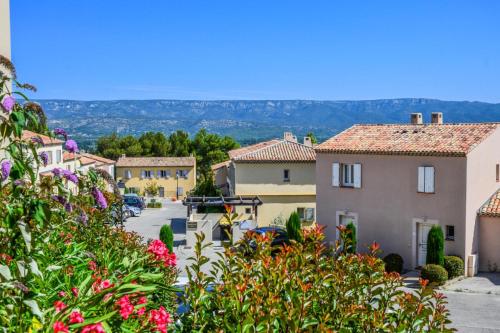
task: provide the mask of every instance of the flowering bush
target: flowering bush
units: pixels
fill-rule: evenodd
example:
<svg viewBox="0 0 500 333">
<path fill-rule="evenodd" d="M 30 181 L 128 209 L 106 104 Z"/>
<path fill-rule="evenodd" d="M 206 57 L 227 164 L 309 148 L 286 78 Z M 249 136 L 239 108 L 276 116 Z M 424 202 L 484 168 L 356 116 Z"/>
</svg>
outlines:
<svg viewBox="0 0 500 333">
<path fill-rule="evenodd" d="M 50 176 L 39 175 L 39 168 L 48 164 L 48 157 L 37 151 L 44 143 L 38 136 L 27 140 L 22 133 L 27 129 L 49 136 L 59 136 L 65 140 L 65 150 L 74 153 L 78 151 L 78 146 L 63 129 L 47 130 L 45 116 L 39 105 L 28 101 L 22 92 L 9 92 L 7 83 L 11 80 L 15 89 L 34 88 L 16 81 L 14 68 L 8 59 L 0 56 L 0 63 L 8 72 L 0 72 L 0 110 L 4 119 L 0 126 L 1 143 L 0 150 L 1 168 L 0 202 L 0 327 L 13 332 L 79 332 L 83 333 L 116 331 L 137 332 L 144 331 L 165 332 L 171 320 L 170 314 L 175 310 L 175 290 L 171 287 L 176 279 L 175 256 L 167 251 L 163 243 L 156 241 L 148 248 L 138 236 L 110 226 L 111 217 L 110 205 L 122 203 L 119 194 L 105 191 L 107 185 L 114 185 L 111 177 L 101 170 L 90 170 L 86 174 L 54 167 Z"/>
<path fill-rule="evenodd" d="M 449 322 L 444 297 L 438 293 L 426 288 L 427 281 L 422 280 L 422 289 L 415 292 L 407 292 L 402 289 L 402 280 L 398 273 L 385 273 L 383 261 L 378 258 L 378 244 L 373 244 L 368 254 L 351 254 L 341 250 L 340 242 L 331 250 L 324 245 L 324 236 L 320 226 L 303 232 L 304 241 L 286 245 L 275 255 L 271 245 L 272 237 L 250 234 L 242 242 L 243 247 L 252 239 L 256 241 L 258 248 L 248 251 L 226 250 L 222 258 L 213 265 L 213 275 L 207 275 L 201 267 L 209 261 L 202 254 L 203 247 L 198 243 L 195 249 L 196 254 L 194 262 L 188 271 L 189 281 L 186 291 L 187 312 L 182 316 L 177 328 L 183 332 L 201 331 L 206 332 L 236 331 L 241 332 L 404 332 L 451 331 L 447 326 Z M 205 237 L 199 236 L 200 242 Z"/>
</svg>

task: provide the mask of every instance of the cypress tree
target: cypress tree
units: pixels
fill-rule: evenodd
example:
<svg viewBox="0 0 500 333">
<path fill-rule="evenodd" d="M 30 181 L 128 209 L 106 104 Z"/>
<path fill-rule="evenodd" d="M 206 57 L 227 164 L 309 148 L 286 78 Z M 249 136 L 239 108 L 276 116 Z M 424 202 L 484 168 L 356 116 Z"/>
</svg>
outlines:
<svg viewBox="0 0 500 333">
<path fill-rule="evenodd" d="M 344 239 L 346 249 L 345 250 L 346 253 L 352 253 L 352 254 L 356 253 L 357 244 L 356 227 L 352 222 L 349 222 L 346 227 L 346 234 L 345 241 Z"/>
<path fill-rule="evenodd" d="M 290 240 L 294 240 L 300 242 L 302 241 L 301 224 L 300 218 L 297 212 L 293 212 L 290 216 L 286 224 L 287 233 Z"/>
<path fill-rule="evenodd" d="M 171 227 L 168 225 L 163 225 L 160 230 L 160 234 L 159 237 L 161 241 L 165 244 L 168 249 L 170 253 L 173 253 L 173 233 Z"/>
<path fill-rule="evenodd" d="M 442 229 L 439 225 L 434 225 L 429 232 L 427 242 L 427 249 L 426 264 L 434 264 L 444 266 L 444 237 Z"/>
</svg>

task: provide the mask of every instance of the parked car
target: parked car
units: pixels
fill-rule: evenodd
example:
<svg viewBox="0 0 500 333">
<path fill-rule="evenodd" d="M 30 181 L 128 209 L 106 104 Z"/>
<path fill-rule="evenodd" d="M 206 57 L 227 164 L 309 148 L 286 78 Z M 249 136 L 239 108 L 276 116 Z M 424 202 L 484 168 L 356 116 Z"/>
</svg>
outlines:
<svg viewBox="0 0 500 333">
<path fill-rule="evenodd" d="M 125 195 L 123 199 L 125 204 L 125 205 L 129 206 L 136 207 L 142 210 L 146 208 L 146 206 L 144 202 L 141 198 L 137 196 Z"/>
<path fill-rule="evenodd" d="M 135 217 L 137 217 L 141 215 L 141 209 L 138 207 L 126 205 L 124 205 L 124 206 L 130 215 L 130 216 Z"/>
<path fill-rule="evenodd" d="M 272 254 L 275 254 L 279 252 L 282 245 L 290 243 L 288 235 L 285 229 L 277 227 L 261 227 L 251 230 L 247 231 L 247 233 L 256 233 L 263 236 L 267 233 L 271 234 L 273 238 L 271 242 L 271 246 L 273 246 Z M 247 244 L 241 243 L 232 248 L 235 250 L 246 252 L 247 255 L 249 255 L 257 249 L 257 244 L 255 239 L 251 239 Z"/>
</svg>

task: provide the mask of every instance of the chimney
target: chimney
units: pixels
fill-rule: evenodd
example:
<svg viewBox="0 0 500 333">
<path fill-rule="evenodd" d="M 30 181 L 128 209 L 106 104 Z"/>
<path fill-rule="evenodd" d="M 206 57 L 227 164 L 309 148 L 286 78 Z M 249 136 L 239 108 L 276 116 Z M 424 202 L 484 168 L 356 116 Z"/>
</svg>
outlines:
<svg viewBox="0 0 500 333">
<path fill-rule="evenodd" d="M 292 134 L 294 133 L 290 132 L 284 132 L 284 140 L 287 141 L 293 142 L 297 143 L 297 137 Z"/>
<path fill-rule="evenodd" d="M 431 115 L 431 123 L 434 124 L 443 124 L 443 113 L 441 112 L 433 112 Z"/>
<path fill-rule="evenodd" d="M 310 137 L 306 136 L 307 137 L 304 137 L 303 143 L 304 145 L 309 147 L 313 147 L 313 145 L 312 141 Z"/>
<path fill-rule="evenodd" d="M 416 125 L 421 125 L 423 124 L 423 120 L 422 113 L 411 113 L 411 124 Z"/>
</svg>

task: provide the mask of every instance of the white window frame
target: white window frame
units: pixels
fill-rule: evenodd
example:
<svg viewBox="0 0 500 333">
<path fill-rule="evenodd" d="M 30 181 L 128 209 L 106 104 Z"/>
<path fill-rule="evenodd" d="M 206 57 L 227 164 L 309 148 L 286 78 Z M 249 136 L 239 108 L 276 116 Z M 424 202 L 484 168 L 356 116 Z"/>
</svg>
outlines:
<svg viewBox="0 0 500 333">
<path fill-rule="evenodd" d="M 283 172 L 283 182 L 290 182 L 290 170 L 288 169 L 284 169 Z"/>
<path fill-rule="evenodd" d="M 431 194 L 435 193 L 435 168 L 432 166 L 420 166 L 418 169 L 418 180 L 417 189 L 418 193 L 424 193 Z"/>
<path fill-rule="evenodd" d="M 131 179 L 132 177 L 132 175 L 131 170 L 127 169 L 129 170 L 124 170 L 124 178 L 127 179 Z"/>
<path fill-rule="evenodd" d="M 154 173 L 150 170 L 142 170 L 142 178 L 149 179 L 151 179 L 153 174 Z"/>
<path fill-rule="evenodd" d="M 336 187 L 357 188 L 361 188 L 362 169 L 360 163 L 332 163 L 332 186 Z"/>
<path fill-rule="evenodd" d="M 297 214 L 299 215 L 301 222 L 311 222 L 315 221 L 315 208 L 311 207 L 298 207 L 297 210 Z M 309 218 L 308 216 L 309 214 Z"/>
<path fill-rule="evenodd" d="M 58 163 L 58 164 L 62 162 L 62 150 L 56 150 L 56 163 Z"/>
</svg>

